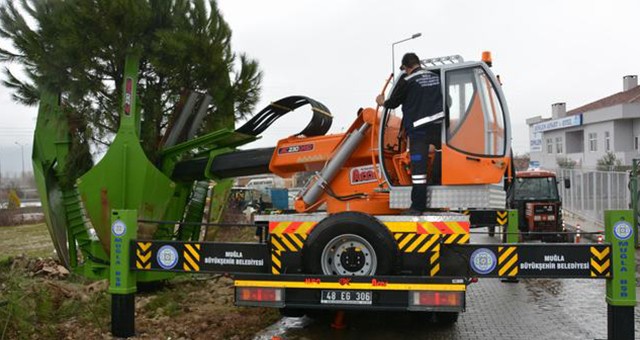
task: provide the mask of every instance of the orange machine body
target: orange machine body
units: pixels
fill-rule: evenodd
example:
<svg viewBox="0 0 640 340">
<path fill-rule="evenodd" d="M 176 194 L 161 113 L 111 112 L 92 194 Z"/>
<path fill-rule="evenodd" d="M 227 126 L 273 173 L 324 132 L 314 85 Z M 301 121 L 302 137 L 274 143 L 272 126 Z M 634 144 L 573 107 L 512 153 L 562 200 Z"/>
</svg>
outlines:
<svg viewBox="0 0 640 340">
<path fill-rule="evenodd" d="M 299 212 L 312 211 L 323 203 L 327 203 L 327 212 L 332 213 L 343 211 L 357 211 L 380 215 L 397 213 L 398 210 L 389 208 L 389 192 L 380 192 L 381 184 L 380 178 L 379 165 L 373 166 L 372 156 L 377 158 L 378 154 L 371 143 L 372 139 L 375 147 L 378 142 L 377 130 L 372 126 L 365 132 L 365 137 L 348 159 L 329 185 L 330 192 L 325 192 L 315 205 L 307 206 L 299 199 L 296 204 L 296 208 Z M 289 177 L 299 172 L 314 171 L 320 171 L 346 137 L 365 123 L 364 117 L 375 116 L 375 110 L 370 108 L 362 111 L 351 126 L 345 133 L 314 137 L 306 137 L 292 136 L 279 141 L 273 155 L 270 165 L 270 172 L 282 177 Z M 399 127 L 399 120 L 395 132 Z M 343 198 L 357 196 L 349 199 Z M 389 133 L 394 133 L 390 128 Z"/>
</svg>

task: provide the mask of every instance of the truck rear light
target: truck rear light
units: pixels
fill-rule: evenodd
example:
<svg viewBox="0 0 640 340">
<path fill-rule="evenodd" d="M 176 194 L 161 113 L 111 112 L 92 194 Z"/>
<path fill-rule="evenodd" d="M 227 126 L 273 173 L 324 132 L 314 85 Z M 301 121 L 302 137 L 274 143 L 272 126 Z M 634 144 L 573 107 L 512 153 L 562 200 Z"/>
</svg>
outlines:
<svg viewBox="0 0 640 340">
<path fill-rule="evenodd" d="M 236 287 L 236 301 L 239 305 L 268 306 L 284 306 L 284 292 L 282 288 L 272 288 L 250 287 Z"/>
<path fill-rule="evenodd" d="M 534 221 L 540 221 L 542 220 L 542 216 L 540 215 L 535 215 L 534 217 Z"/>
<path fill-rule="evenodd" d="M 548 215 L 547 218 L 548 221 L 555 221 L 555 216 L 553 215 Z"/>
<path fill-rule="evenodd" d="M 456 291 L 452 292 L 446 291 L 447 292 L 429 291 L 412 291 L 410 294 L 410 299 L 409 303 L 410 307 L 463 307 L 464 301 L 464 297 L 463 292 Z"/>
</svg>

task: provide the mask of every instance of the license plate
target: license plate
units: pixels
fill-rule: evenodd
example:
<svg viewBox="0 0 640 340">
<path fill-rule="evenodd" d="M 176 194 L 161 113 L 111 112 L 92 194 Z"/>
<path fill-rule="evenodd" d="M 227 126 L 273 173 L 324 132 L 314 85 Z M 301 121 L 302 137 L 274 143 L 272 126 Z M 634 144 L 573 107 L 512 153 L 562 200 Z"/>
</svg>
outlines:
<svg viewBox="0 0 640 340">
<path fill-rule="evenodd" d="M 321 290 L 321 304 L 342 304 L 365 305 L 372 305 L 372 291 L 341 290 Z"/>
</svg>

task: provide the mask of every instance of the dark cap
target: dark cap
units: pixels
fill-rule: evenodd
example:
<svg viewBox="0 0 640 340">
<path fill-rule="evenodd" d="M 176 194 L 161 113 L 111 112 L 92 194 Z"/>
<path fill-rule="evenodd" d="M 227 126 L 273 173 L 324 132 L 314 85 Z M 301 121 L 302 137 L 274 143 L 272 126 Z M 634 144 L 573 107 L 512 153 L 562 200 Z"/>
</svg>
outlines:
<svg viewBox="0 0 640 340">
<path fill-rule="evenodd" d="M 420 64 L 420 60 L 416 54 L 414 53 L 407 53 L 403 56 L 402 61 L 402 66 L 407 67 L 412 67 Z"/>
</svg>

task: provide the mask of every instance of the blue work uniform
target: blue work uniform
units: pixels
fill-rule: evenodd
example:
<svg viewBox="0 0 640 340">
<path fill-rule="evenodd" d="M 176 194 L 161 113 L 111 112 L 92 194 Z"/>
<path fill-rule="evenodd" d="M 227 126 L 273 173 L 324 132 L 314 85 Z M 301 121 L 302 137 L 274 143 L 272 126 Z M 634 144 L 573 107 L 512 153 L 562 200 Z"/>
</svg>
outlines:
<svg viewBox="0 0 640 340">
<path fill-rule="evenodd" d="M 439 150 L 441 146 L 441 130 L 444 117 L 440 74 L 417 67 L 410 75 L 404 75 L 399 79 L 390 96 L 384 103 L 385 108 L 396 108 L 401 105 L 403 114 L 402 124 L 409 138 L 409 148 L 411 159 L 412 185 L 412 202 L 411 209 L 420 211 L 424 211 L 426 207 L 427 189 L 427 166 L 429 145 L 433 145 Z M 440 154 L 436 153 L 436 160 L 433 173 L 439 173 Z"/>
</svg>

